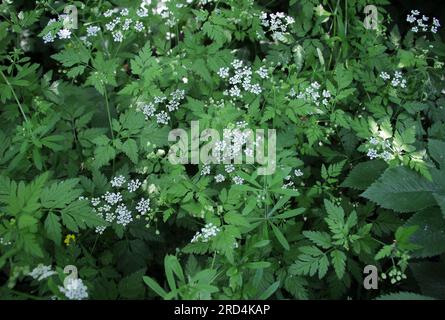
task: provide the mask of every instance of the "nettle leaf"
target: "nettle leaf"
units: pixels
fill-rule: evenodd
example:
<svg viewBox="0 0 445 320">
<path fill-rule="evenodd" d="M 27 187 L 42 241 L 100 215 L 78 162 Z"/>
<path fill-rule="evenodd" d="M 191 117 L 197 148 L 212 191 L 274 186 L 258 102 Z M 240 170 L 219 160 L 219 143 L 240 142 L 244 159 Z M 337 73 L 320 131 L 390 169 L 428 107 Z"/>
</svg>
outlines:
<svg viewBox="0 0 445 320">
<path fill-rule="evenodd" d="M 445 220 L 438 208 L 434 208 L 430 209 L 426 209 L 416 213 L 406 222 L 405 226 L 416 226 L 419 228 L 410 236 L 410 241 L 415 244 L 420 245 L 422 248 L 412 254 L 415 257 L 430 257 L 441 254 L 445 252 L 445 236 L 444 232 L 445 228 Z"/>
<path fill-rule="evenodd" d="M 387 167 L 387 163 L 382 160 L 373 160 L 360 163 L 353 168 L 346 179 L 341 185 L 342 187 L 346 187 L 355 189 L 360 190 L 364 190 L 370 186 L 374 181 L 378 179 Z"/>
<path fill-rule="evenodd" d="M 387 169 L 381 178 L 372 184 L 361 196 L 370 200 L 387 209 L 391 209 L 397 212 L 411 212 L 423 209 L 435 205 L 434 197 L 431 193 L 437 191 L 437 186 L 414 172 L 404 167 L 396 167 Z"/>
</svg>

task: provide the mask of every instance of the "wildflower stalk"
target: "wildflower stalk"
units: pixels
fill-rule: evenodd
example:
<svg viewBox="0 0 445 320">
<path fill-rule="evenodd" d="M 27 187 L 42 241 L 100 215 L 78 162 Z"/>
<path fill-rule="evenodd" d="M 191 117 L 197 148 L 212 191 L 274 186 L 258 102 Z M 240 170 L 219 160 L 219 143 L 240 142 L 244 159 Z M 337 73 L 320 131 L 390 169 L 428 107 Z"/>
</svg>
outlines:
<svg viewBox="0 0 445 320">
<path fill-rule="evenodd" d="M 114 140 L 114 137 L 112 125 L 112 120 L 110 111 L 109 102 L 107 91 L 105 88 L 104 93 L 106 105 L 107 114 L 110 130 L 112 140 Z"/>
<path fill-rule="evenodd" d="M 0 70 L 0 73 L 8 86 L 10 89 L 18 105 L 20 111 L 26 123 L 28 120 L 20 102 L 16 94 L 14 89 L 3 72 L 4 71 Z"/>
</svg>

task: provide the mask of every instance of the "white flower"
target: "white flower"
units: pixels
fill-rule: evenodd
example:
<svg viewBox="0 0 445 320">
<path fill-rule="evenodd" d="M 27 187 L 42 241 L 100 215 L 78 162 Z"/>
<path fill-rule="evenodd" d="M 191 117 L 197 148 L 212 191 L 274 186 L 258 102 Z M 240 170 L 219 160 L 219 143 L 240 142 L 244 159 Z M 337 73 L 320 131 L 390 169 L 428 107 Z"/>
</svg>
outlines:
<svg viewBox="0 0 445 320">
<path fill-rule="evenodd" d="M 231 172 L 235 171 L 235 168 L 233 164 L 229 164 L 225 166 L 225 170 L 227 173 L 231 173 Z"/>
<path fill-rule="evenodd" d="M 59 39 L 69 39 L 71 36 L 71 31 L 68 29 L 60 29 L 58 33 Z"/>
<path fill-rule="evenodd" d="M 137 190 L 142 184 L 139 180 L 140 179 L 133 179 L 135 180 L 130 180 L 127 187 L 129 192 L 133 192 Z"/>
<path fill-rule="evenodd" d="M 119 204 L 117 208 L 116 207 L 115 215 L 117 216 L 116 223 L 121 225 L 124 226 L 128 225 L 129 223 L 133 221 L 131 211 L 128 210 L 124 204 Z"/>
<path fill-rule="evenodd" d="M 150 199 L 146 198 L 148 199 L 141 198 L 136 207 L 136 210 L 142 215 L 143 215 L 150 210 Z"/>
<path fill-rule="evenodd" d="M 263 66 L 255 72 L 263 79 L 267 79 L 269 77 L 268 75 L 268 71 L 266 67 Z"/>
<path fill-rule="evenodd" d="M 115 177 L 110 181 L 110 182 L 113 188 L 114 187 L 122 187 L 122 186 L 125 182 L 126 180 L 124 176 L 120 175 Z"/>
<path fill-rule="evenodd" d="M 156 109 L 153 103 L 148 103 L 150 104 L 145 104 L 140 108 L 145 117 L 146 121 L 147 120 L 155 114 L 156 110 Z"/>
<path fill-rule="evenodd" d="M 92 198 L 91 200 L 91 204 L 94 208 L 95 207 L 99 205 L 101 201 L 100 198 Z"/>
<path fill-rule="evenodd" d="M 224 175 L 220 174 L 219 174 L 215 176 L 215 181 L 218 183 L 225 181 L 225 179 Z"/>
<path fill-rule="evenodd" d="M 244 183 L 244 179 L 238 176 L 234 176 L 236 177 L 232 177 L 234 178 L 232 179 L 234 183 L 238 185 L 242 185 Z"/>
<path fill-rule="evenodd" d="M 109 17 L 113 15 L 114 11 L 115 10 L 110 9 L 108 10 L 103 14 L 105 17 Z"/>
<path fill-rule="evenodd" d="M 36 280 L 40 281 L 45 279 L 55 274 L 56 274 L 56 272 L 52 270 L 52 269 L 51 265 L 46 266 L 42 264 L 39 264 L 38 266 L 31 271 L 28 275 L 35 279 Z"/>
<path fill-rule="evenodd" d="M 388 161 L 392 159 L 393 157 L 393 156 L 390 152 L 386 151 L 384 151 L 380 156 L 386 161 Z"/>
<path fill-rule="evenodd" d="M 295 176 L 299 177 L 303 176 L 303 173 L 301 169 L 298 169 L 294 170 L 294 172 Z"/>
<path fill-rule="evenodd" d="M 201 175 L 204 176 L 210 174 L 210 166 L 208 165 L 204 165 L 201 171 Z"/>
<path fill-rule="evenodd" d="M 239 97 L 242 95 L 240 94 L 241 92 L 240 90 L 236 85 L 230 89 L 229 92 L 230 96 L 235 97 Z"/>
<path fill-rule="evenodd" d="M 432 24 L 428 26 L 427 22 L 431 19 L 428 16 L 422 15 L 422 17 L 419 16 L 420 12 L 417 10 L 413 10 L 412 9 L 411 14 L 408 15 L 406 20 L 413 25 L 411 29 L 412 32 L 416 33 L 420 31 L 425 32 L 429 30 L 433 33 L 437 33 L 438 29 L 439 26 L 440 28 L 440 21 L 435 18 L 432 19 Z"/>
<path fill-rule="evenodd" d="M 262 91 L 262 89 L 259 84 L 255 84 L 250 86 L 250 90 L 248 90 L 252 93 L 257 95 L 261 93 Z"/>
<path fill-rule="evenodd" d="M 218 72 L 218 75 L 222 78 L 224 79 L 229 77 L 229 68 L 225 67 L 221 67 Z"/>
<path fill-rule="evenodd" d="M 140 32 L 144 30 L 145 28 L 142 22 L 138 21 L 137 21 L 134 27 L 134 29 L 138 32 Z"/>
<path fill-rule="evenodd" d="M 369 149 L 367 153 L 367 155 L 371 160 L 377 158 L 378 156 L 377 151 L 374 149 Z"/>
<path fill-rule="evenodd" d="M 191 243 L 198 242 L 207 242 L 212 238 L 216 236 L 220 231 L 220 228 L 217 227 L 211 223 L 207 223 L 201 230 L 197 232 L 193 238 L 192 237 Z"/>
<path fill-rule="evenodd" d="M 148 15 L 148 10 L 144 8 L 141 8 L 137 10 L 136 13 L 139 17 L 147 17 Z"/>
<path fill-rule="evenodd" d="M 100 31 L 100 27 L 96 26 L 90 26 L 88 27 L 87 28 L 87 36 L 91 37 L 96 36 L 99 31 Z"/>
<path fill-rule="evenodd" d="M 59 286 L 59 289 L 66 297 L 67 298 L 71 300 L 82 300 L 88 298 L 88 288 L 84 285 L 82 280 L 78 278 L 74 279 L 70 279 L 67 281 L 66 288 Z"/>
<path fill-rule="evenodd" d="M 157 114 L 156 115 L 157 122 L 158 124 L 162 124 L 166 125 L 170 119 L 170 116 L 164 111 L 162 111 Z"/>
<path fill-rule="evenodd" d="M 54 42 L 55 38 L 52 34 L 53 33 L 49 32 L 44 36 L 43 35 L 43 39 L 44 43 L 49 43 Z"/>
<path fill-rule="evenodd" d="M 113 39 L 116 42 L 122 42 L 123 40 L 123 35 L 121 31 L 116 31 L 112 33 Z"/>
<path fill-rule="evenodd" d="M 122 201 L 122 196 L 120 192 L 114 193 L 106 192 L 102 197 L 105 201 L 111 205 L 113 205 L 117 203 Z"/>
<path fill-rule="evenodd" d="M 382 71 L 379 76 L 384 80 L 385 80 L 385 81 L 390 79 L 390 75 L 386 72 Z"/>
<path fill-rule="evenodd" d="M 370 141 L 371 144 L 376 145 L 380 142 L 379 141 L 377 138 L 373 137 L 371 137 L 369 141 Z"/>
<path fill-rule="evenodd" d="M 105 232 L 106 226 L 98 226 L 95 228 L 95 232 L 99 234 L 103 234 L 104 230 Z"/>
<path fill-rule="evenodd" d="M 132 22 L 132 20 L 127 18 L 126 20 L 125 18 L 124 24 L 122 26 L 122 30 L 126 31 L 127 30 L 129 29 L 130 25 Z"/>
<path fill-rule="evenodd" d="M 127 16 L 129 14 L 129 10 L 127 8 L 123 8 L 120 12 L 120 15 L 123 16 Z"/>
</svg>

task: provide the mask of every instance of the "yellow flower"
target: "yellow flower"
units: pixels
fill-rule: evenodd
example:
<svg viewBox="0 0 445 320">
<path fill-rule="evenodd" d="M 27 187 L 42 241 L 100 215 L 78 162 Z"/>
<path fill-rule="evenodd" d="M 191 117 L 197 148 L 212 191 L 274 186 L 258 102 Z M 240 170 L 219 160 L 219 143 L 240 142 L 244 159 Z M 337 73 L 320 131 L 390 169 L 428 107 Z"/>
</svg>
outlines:
<svg viewBox="0 0 445 320">
<path fill-rule="evenodd" d="M 65 246 L 69 246 L 72 240 L 74 243 L 76 240 L 76 238 L 74 234 L 68 234 L 65 238 L 64 243 L 67 245 Z"/>
</svg>

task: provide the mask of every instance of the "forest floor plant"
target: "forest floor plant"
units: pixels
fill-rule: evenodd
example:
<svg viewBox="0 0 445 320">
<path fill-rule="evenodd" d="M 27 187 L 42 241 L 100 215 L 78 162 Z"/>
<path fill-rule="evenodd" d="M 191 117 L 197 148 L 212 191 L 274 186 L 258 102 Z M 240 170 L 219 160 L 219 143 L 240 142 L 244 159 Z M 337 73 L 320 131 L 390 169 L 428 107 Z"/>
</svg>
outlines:
<svg viewBox="0 0 445 320">
<path fill-rule="evenodd" d="M 445 299 L 445 186 L 445 90 L 444 67 L 445 48 L 440 19 L 424 12 L 419 8 L 408 8 L 403 21 L 391 19 L 389 0 L 292 0 L 288 1 L 218 0 L 5 1 L 0 6 L 0 299 Z M 213 161 L 170 161 L 180 147 L 175 138 L 183 136 L 184 156 L 192 160 L 196 148 L 202 151 L 209 136 L 216 137 L 212 142 Z M 378 270 L 378 290 L 364 288 L 364 267 L 371 265 Z M 196 121 L 207 134 L 199 140 L 188 134 Z M 250 161 L 264 147 L 274 159 Z M 274 132 L 256 141 L 248 132 Z M 274 170 L 257 170 L 270 164 Z"/>
</svg>

